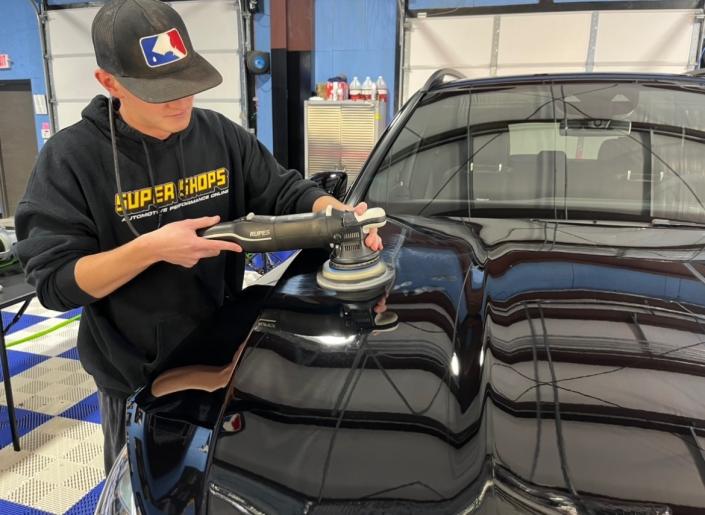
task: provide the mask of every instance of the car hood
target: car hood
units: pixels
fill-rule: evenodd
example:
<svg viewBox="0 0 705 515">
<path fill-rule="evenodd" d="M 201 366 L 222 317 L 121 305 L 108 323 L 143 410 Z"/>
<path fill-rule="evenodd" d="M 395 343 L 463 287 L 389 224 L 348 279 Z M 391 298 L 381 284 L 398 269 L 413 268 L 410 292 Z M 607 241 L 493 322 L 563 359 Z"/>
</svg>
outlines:
<svg viewBox="0 0 705 515">
<path fill-rule="evenodd" d="M 192 391 L 163 397 L 159 409 L 146 396 L 140 404 L 146 415 L 182 419 L 190 427 L 213 427 L 197 469 L 207 471 L 200 484 L 210 512 L 222 505 L 255 513 L 425 512 L 506 511 L 573 512 L 613 510 L 640 513 L 686 512 L 705 508 L 705 270 L 700 249 L 701 232 L 690 229 L 562 224 L 540 221 L 431 219 L 409 217 L 392 221 L 383 229 L 384 259 L 395 271 L 395 281 L 381 298 L 347 300 L 317 287 L 315 274 L 327 255 L 316 251 L 301 252 L 270 292 L 244 345 L 229 341 L 230 352 L 237 355 L 237 367 L 228 388 L 208 395 Z M 220 318 L 226 336 L 237 321 L 237 310 L 229 306 L 230 314 Z M 212 414 L 194 421 L 195 408 Z"/>
</svg>

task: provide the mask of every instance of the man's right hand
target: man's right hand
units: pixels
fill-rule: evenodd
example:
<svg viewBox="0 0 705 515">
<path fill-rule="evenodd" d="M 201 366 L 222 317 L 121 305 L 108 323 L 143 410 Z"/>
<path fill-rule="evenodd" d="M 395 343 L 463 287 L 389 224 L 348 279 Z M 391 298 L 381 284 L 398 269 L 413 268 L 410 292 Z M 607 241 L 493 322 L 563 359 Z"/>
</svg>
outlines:
<svg viewBox="0 0 705 515">
<path fill-rule="evenodd" d="M 200 259 L 217 256 L 223 250 L 242 252 L 242 248 L 234 243 L 217 240 L 210 240 L 197 236 L 196 230 L 217 224 L 221 218 L 217 216 L 186 220 L 170 223 L 154 231 L 146 233 L 115 249 L 81 257 L 76 263 L 74 273 L 77 285 L 86 293 L 97 299 L 107 296 L 155 263 L 163 261 L 189 268 L 193 267 Z"/>
<path fill-rule="evenodd" d="M 220 222 L 220 216 L 212 216 L 184 220 L 170 223 L 156 230 L 140 236 L 154 253 L 158 261 L 163 261 L 188 268 L 193 267 L 200 259 L 217 256 L 222 251 L 242 252 L 242 248 L 235 243 L 218 240 L 212 240 L 200 237 L 196 233 L 197 229 L 207 228 Z"/>
</svg>

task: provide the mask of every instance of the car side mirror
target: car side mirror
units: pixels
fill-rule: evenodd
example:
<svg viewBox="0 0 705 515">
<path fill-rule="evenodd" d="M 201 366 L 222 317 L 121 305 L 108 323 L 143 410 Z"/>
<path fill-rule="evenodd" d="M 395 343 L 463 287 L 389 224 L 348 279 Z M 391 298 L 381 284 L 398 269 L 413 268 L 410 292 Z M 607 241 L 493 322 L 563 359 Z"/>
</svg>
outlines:
<svg viewBox="0 0 705 515">
<path fill-rule="evenodd" d="M 342 171 L 323 171 L 312 175 L 309 179 L 313 181 L 322 189 L 338 200 L 343 201 L 347 188 L 347 173 Z"/>
</svg>

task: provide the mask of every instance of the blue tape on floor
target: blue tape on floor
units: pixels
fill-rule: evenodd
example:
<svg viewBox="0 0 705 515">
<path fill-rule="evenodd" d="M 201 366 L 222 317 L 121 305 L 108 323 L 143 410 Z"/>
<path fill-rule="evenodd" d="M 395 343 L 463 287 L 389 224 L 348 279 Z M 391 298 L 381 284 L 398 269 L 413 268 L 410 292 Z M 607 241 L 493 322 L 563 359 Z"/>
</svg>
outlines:
<svg viewBox="0 0 705 515">
<path fill-rule="evenodd" d="M 50 357 L 20 351 L 8 350 L 7 353 L 10 373 L 10 377 L 18 374 L 48 359 Z M 0 381 L 4 378 L 1 368 L 0 370 Z"/>
<path fill-rule="evenodd" d="M 7 334 L 11 334 L 15 332 L 26 328 L 47 319 L 47 317 L 38 316 L 25 313 L 20 318 L 10 329 Z M 3 327 L 6 327 L 13 319 L 15 315 L 14 313 L 2 311 L 2 321 Z"/>
<path fill-rule="evenodd" d="M 64 513 L 66 515 L 93 515 L 96 506 L 103 488 L 105 481 L 102 481 L 95 487 L 70 509 Z M 0 513 L 5 513 L 1 510 L 0 508 Z"/>
<path fill-rule="evenodd" d="M 99 404 L 97 391 L 96 392 L 70 408 L 61 414 L 60 416 L 99 424 L 100 422 Z"/>
<path fill-rule="evenodd" d="M 20 437 L 28 433 L 53 417 L 51 416 L 19 408 L 15 408 L 15 412 L 18 432 Z M 9 414 L 6 406 L 0 406 L 0 448 L 12 443 L 10 424 L 9 421 Z M 0 513 L 5 513 L 4 511 L 0 510 Z"/>
<path fill-rule="evenodd" d="M 42 515 L 46 514 L 49 515 L 49 512 L 47 512 L 22 505 L 13 503 L 12 502 L 0 499 L 0 512 L 4 515 Z"/>
</svg>

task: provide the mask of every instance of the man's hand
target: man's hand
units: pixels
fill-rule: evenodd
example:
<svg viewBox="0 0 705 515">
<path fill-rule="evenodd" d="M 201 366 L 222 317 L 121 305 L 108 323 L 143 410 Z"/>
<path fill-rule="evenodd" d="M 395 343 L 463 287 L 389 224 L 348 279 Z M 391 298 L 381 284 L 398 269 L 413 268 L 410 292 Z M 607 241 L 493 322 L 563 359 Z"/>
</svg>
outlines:
<svg viewBox="0 0 705 515">
<path fill-rule="evenodd" d="M 82 257 L 75 263 L 74 274 L 76 282 L 83 291 L 97 299 L 103 298 L 131 280 L 156 262 L 163 261 L 186 267 L 193 267 L 201 258 L 217 256 L 223 250 L 242 252 L 240 245 L 224 241 L 210 240 L 197 236 L 196 230 L 214 225 L 220 221 L 218 216 L 178 221 L 168 224 L 156 230 L 142 235 L 129 242 L 114 249 Z"/>
<path fill-rule="evenodd" d="M 379 235 L 376 227 L 371 229 L 368 235 L 365 239 L 365 243 L 371 250 L 376 251 L 381 251 L 383 248 L 381 237 Z M 351 208 L 358 215 L 362 215 L 366 211 L 368 207 L 364 201 Z"/>
<path fill-rule="evenodd" d="M 235 243 L 218 240 L 212 240 L 200 237 L 195 233 L 199 229 L 206 228 L 217 224 L 220 220 L 219 215 L 194 219 L 188 219 L 170 223 L 154 231 L 145 234 L 139 238 L 145 238 L 150 248 L 154 253 L 157 261 L 163 261 L 188 268 L 193 267 L 200 259 L 217 256 L 222 251 L 242 252 L 242 248 Z"/>
<path fill-rule="evenodd" d="M 365 202 L 361 202 L 355 206 L 344 204 L 331 196 L 321 196 L 314 202 L 312 211 L 317 212 L 324 211 L 329 205 L 338 210 L 343 211 L 354 211 L 357 215 L 361 215 L 369 208 Z M 365 240 L 365 244 L 372 250 L 377 251 L 381 251 L 383 248 L 382 240 L 378 234 L 377 228 L 372 228 Z"/>
<path fill-rule="evenodd" d="M 386 302 L 388 296 L 389 295 L 385 293 L 385 294 L 381 296 L 378 300 L 376 304 L 373 308 L 373 312 L 376 314 L 381 314 L 387 311 L 387 307 Z"/>
</svg>

